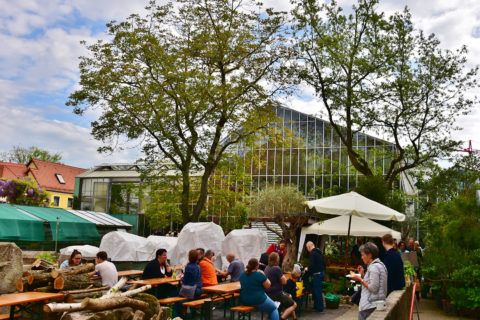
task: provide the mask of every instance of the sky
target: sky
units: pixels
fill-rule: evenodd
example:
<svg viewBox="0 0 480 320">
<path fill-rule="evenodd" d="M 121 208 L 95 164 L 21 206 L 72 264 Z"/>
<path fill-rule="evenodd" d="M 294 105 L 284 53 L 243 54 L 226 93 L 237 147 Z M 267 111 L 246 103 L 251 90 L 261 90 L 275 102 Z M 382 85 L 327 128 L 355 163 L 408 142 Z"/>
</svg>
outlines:
<svg viewBox="0 0 480 320">
<path fill-rule="evenodd" d="M 65 105 L 70 93 L 77 89 L 79 80 L 78 57 L 87 54 L 81 40 L 92 43 L 100 39 L 106 39 L 105 24 L 113 20 L 121 21 L 133 13 L 143 13 L 148 1 L 138 0 L 20 0 L 0 0 L 0 109 L 0 153 L 18 145 L 25 147 L 33 145 L 53 153 L 60 152 L 65 164 L 86 168 L 103 163 L 133 162 L 141 156 L 138 146 L 134 144 L 112 154 L 98 154 L 97 149 L 101 144 L 90 135 L 90 123 L 99 115 L 89 111 L 83 116 L 74 115 L 71 108 Z M 422 1 L 380 0 L 380 9 L 388 14 L 402 10 L 405 5 L 410 8 L 414 25 L 428 33 L 435 33 L 440 40 L 443 48 L 455 50 L 462 45 L 468 45 L 468 65 L 472 67 L 480 63 L 480 0 L 428 0 Z M 476 106 L 471 115 L 460 117 L 457 123 L 463 130 L 455 134 L 455 138 L 465 141 L 472 140 L 473 148 L 480 149 L 480 106 Z M 309 114 L 318 114 L 322 108 L 321 103 L 311 95 L 311 90 L 300 88 L 305 93 L 288 99 L 287 106 Z M 290 10 L 290 0 L 266 0 L 264 5 L 280 10 Z M 342 6 L 349 7 L 356 1 L 350 0 L 339 1 Z"/>
</svg>

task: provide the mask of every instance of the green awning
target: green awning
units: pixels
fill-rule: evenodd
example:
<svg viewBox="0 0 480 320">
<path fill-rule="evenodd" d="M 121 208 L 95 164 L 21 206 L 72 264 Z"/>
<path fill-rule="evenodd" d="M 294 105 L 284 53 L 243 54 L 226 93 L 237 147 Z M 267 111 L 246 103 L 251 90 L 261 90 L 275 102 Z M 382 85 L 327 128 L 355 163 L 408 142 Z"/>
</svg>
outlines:
<svg viewBox="0 0 480 320">
<path fill-rule="evenodd" d="M 45 241 L 44 232 L 44 221 L 21 212 L 11 205 L 2 203 L 0 206 L 0 240 L 34 241 Z"/>
<path fill-rule="evenodd" d="M 30 206 L 16 205 L 14 206 L 50 223 L 52 234 L 52 240 L 55 240 L 57 217 L 59 218 L 58 233 L 58 241 L 72 241 L 81 242 L 96 241 L 100 239 L 100 236 L 94 224 L 86 220 L 72 214 L 66 210 L 55 208 L 36 207 Z"/>
</svg>

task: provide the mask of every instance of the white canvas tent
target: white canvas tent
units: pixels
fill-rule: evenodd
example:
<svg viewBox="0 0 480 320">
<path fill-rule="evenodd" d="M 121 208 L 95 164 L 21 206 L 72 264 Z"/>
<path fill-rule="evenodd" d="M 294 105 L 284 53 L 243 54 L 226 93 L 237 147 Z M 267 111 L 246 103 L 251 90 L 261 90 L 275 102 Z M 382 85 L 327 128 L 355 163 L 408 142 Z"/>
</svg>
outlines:
<svg viewBox="0 0 480 320">
<path fill-rule="evenodd" d="M 260 258 L 261 254 L 267 250 L 268 243 L 267 242 L 267 234 L 265 231 L 258 229 L 239 229 L 235 230 L 232 230 L 225 238 L 222 243 L 222 255 L 224 266 L 228 266 L 228 262 L 225 258 L 227 253 L 232 252 L 234 253 L 236 258 L 241 260 L 246 265 L 248 264 L 248 260 L 252 258 Z"/>
<path fill-rule="evenodd" d="M 100 251 L 105 251 L 112 261 L 148 261 L 150 257 L 150 253 L 147 247 L 147 239 L 130 233 L 118 231 L 114 231 L 108 233 L 103 236 L 100 245 Z"/>
<path fill-rule="evenodd" d="M 170 255 L 171 264 L 182 265 L 186 265 L 188 262 L 188 253 L 191 249 L 195 249 L 200 247 L 206 250 L 210 249 L 214 251 L 216 258 L 216 260 L 214 264 L 216 268 L 221 269 L 222 267 L 221 255 L 222 249 L 222 243 L 225 238 L 222 228 L 218 225 L 212 222 L 201 222 L 199 223 L 189 223 L 185 225 L 179 233 L 177 245 L 173 255 Z"/>
<path fill-rule="evenodd" d="M 151 260 L 155 258 L 155 254 L 158 249 L 162 248 L 167 250 L 167 256 L 169 260 L 174 254 L 177 245 L 178 239 L 177 237 L 173 237 L 159 236 L 150 235 L 146 240 L 145 247 L 141 251 L 147 252 L 149 255 L 148 260 Z"/>
<path fill-rule="evenodd" d="M 98 247 L 89 245 L 72 245 L 74 246 L 69 246 L 65 248 L 60 249 L 60 254 L 70 256 L 75 249 L 79 251 L 82 255 L 83 257 L 88 258 L 94 258 L 99 251 L 100 251 Z"/>
<path fill-rule="evenodd" d="M 330 235 L 347 236 L 348 234 L 349 216 L 341 216 L 310 225 L 302 228 L 299 243 L 298 259 L 299 259 L 304 246 L 305 240 L 307 234 Z M 394 239 L 401 239 L 401 233 L 365 218 L 353 216 L 351 222 L 350 235 L 360 237 L 358 236 L 373 237 L 381 237 L 387 233 L 392 235 Z"/>
</svg>

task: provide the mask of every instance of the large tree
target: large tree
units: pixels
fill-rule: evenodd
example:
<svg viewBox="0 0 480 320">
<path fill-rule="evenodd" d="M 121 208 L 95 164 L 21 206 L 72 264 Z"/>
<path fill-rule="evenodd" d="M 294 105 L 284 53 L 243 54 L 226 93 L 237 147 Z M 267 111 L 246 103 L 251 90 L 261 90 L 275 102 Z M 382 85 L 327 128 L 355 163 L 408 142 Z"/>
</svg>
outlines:
<svg viewBox="0 0 480 320">
<path fill-rule="evenodd" d="M 33 158 L 56 163 L 61 163 L 62 157 L 61 153 L 52 153 L 47 150 L 41 149 L 35 146 L 26 147 L 18 146 L 13 146 L 11 150 L 4 152 L 0 153 L 0 161 L 10 161 L 15 163 L 26 164 Z"/>
<path fill-rule="evenodd" d="M 367 176 L 374 176 L 374 171 L 364 153 L 357 149 L 356 134 L 362 131 L 374 131 L 385 134 L 396 147 L 390 153 L 391 160 L 384 176 L 390 187 L 400 173 L 440 156 L 457 144 L 451 137 L 458 116 L 469 112 L 476 99 L 468 96 L 468 90 L 476 85 L 477 69 L 466 70 L 466 48 L 463 47 L 455 52 L 441 49 L 439 40 L 433 35 L 425 35 L 413 27 L 408 9 L 388 17 L 377 10 L 378 0 L 361 0 L 347 13 L 334 1 L 320 4 L 315 0 L 295 0 L 296 7 L 293 12 L 295 35 L 299 62 L 296 68 L 298 79 L 313 88 L 323 106 L 329 121 L 345 146 L 352 165 L 361 173 Z"/>
<path fill-rule="evenodd" d="M 80 58 L 80 89 L 71 94 L 68 104 L 75 107 L 75 112 L 80 114 L 88 107 L 100 109 L 100 118 L 91 124 L 93 137 L 106 143 L 99 151 L 111 151 L 117 144 L 118 139 L 141 141 L 146 163 L 155 172 L 163 168 L 177 170 L 182 179 L 181 208 L 183 222 L 196 221 L 204 208 L 208 194 L 208 181 L 228 147 L 257 132 L 267 124 L 273 115 L 274 96 L 279 90 L 276 77 L 286 51 L 282 40 L 285 15 L 271 10 L 261 10 L 251 1 L 229 0 L 181 0 L 160 7 L 153 1 L 149 4 L 147 17 L 132 15 L 125 21 L 108 23 L 108 33 L 111 37 L 110 41 L 89 45 L 90 56 Z M 191 172 L 202 172 L 198 197 L 192 199 Z M 195 201 L 192 210 L 191 201 Z"/>
</svg>

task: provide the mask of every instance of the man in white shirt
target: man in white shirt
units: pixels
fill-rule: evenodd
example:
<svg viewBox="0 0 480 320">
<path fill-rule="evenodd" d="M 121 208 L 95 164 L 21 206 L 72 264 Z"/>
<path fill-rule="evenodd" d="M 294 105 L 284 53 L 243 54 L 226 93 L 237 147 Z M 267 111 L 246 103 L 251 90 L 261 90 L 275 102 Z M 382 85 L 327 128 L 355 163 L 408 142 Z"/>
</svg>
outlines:
<svg viewBox="0 0 480 320">
<path fill-rule="evenodd" d="M 88 274 L 92 275 L 98 272 L 101 277 L 103 286 L 113 287 L 118 281 L 118 273 L 116 268 L 114 264 L 108 261 L 107 262 L 108 257 L 106 251 L 101 251 L 96 254 L 95 262 L 96 261 L 95 271 Z"/>
</svg>

